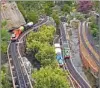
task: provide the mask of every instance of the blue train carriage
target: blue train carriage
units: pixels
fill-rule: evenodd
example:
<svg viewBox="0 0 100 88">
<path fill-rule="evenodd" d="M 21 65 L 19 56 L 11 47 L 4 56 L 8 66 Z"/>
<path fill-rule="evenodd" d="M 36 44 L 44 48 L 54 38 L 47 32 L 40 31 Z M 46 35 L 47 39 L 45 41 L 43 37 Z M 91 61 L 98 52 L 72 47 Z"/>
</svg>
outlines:
<svg viewBox="0 0 100 88">
<path fill-rule="evenodd" d="M 60 67 L 63 67 L 64 64 L 61 51 L 60 44 L 55 44 L 55 48 L 56 58 L 58 62 Z"/>
<path fill-rule="evenodd" d="M 63 49 L 62 52 L 63 50 L 63 55 L 64 59 L 70 59 L 70 52 L 69 41 L 65 42 L 61 45 L 63 45 Z"/>
</svg>

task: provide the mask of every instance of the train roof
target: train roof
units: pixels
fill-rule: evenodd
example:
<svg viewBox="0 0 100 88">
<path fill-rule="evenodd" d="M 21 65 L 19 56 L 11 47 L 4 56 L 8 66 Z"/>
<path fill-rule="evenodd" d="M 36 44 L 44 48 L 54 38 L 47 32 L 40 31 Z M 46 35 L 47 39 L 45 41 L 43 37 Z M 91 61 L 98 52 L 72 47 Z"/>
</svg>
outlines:
<svg viewBox="0 0 100 88">
<path fill-rule="evenodd" d="M 60 48 L 60 44 L 59 43 L 55 43 L 54 46 Z"/>
<path fill-rule="evenodd" d="M 61 49 L 60 48 L 56 48 L 55 51 L 56 55 L 58 53 L 61 53 Z"/>
<path fill-rule="evenodd" d="M 61 59 L 57 62 L 59 62 L 59 64 L 64 64 L 62 59 Z"/>
</svg>

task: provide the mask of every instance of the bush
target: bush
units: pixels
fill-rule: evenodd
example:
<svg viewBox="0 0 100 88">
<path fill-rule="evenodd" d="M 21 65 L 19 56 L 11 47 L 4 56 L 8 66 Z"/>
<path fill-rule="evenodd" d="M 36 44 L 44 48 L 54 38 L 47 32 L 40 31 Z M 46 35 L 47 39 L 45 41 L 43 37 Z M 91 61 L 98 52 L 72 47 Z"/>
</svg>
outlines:
<svg viewBox="0 0 100 88">
<path fill-rule="evenodd" d="M 81 21 L 84 21 L 85 19 L 84 15 L 82 14 L 78 14 L 80 13 L 76 14 L 76 18 Z"/>
<path fill-rule="evenodd" d="M 97 37 L 98 33 L 98 29 L 94 28 L 91 30 L 92 35 L 95 37 Z"/>
<path fill-rule="evenodd" d="M 34 22 L 35 24 L 38 20 L 38 14 L 36 12 L 32 11 L 31 11 L 27 13 L 27 18 L 28 20 Z"/>
<path fill-rule="evenodd" d="M 28 51 L 32 51 L 35 52 L 35 56 L 37 60 L 39 60 L 42 66 L 46 66 L 50 64 L 52 64 L 52 63 L 55 59 L 56 55 L 55 57 L 55 52 L 53 47 L 52 47 L 54 35 L 55 33 L 55 28 L 52 26 L 47 26 L 45 25 L 41 27 L 38 32 L 33 32 L 28 35 L 27 38 L 26 42 L 27 48 Z"/>
<path fill-rule="evenodd" d="M 1 40 L 1 51 L 2 53 L 6 53 L 8 44 L 7 42 L 9 41 L 10 37 L 10 35 L 6 29 L 2 29 L 0 30 L 1 32 L 1 37 L 2 35 Z"/>
<path fill-rule="evenodd" d="M 61 70 L 62 69 L 56 68 L 51 68 L 50 66 L 46 66 L 48 67 L 42 68 L 38 71 L 32 74 L 32 76 L 35 80 L 35 84 L 34 85 L 35 88 L 70 88 L 69 83 L 67 78 L 66 80 L 66 74 L 69 75 Z"/>
<path fill-rule="evenodd" d="M 4 19 L 1 23 L 1 26 L 2 28 L 6 26 L 7 25 L 7 21 L 5 20 Z"/>
</svg>

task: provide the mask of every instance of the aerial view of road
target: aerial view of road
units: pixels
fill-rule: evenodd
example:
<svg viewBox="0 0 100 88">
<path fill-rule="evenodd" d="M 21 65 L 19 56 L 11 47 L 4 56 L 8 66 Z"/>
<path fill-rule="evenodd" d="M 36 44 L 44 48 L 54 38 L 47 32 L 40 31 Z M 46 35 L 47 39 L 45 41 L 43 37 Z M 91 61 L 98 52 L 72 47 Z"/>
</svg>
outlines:
<svg viewBox="0 0 100 88">
<path fill-rule="evenodd" d="M 78 0 L 72 1 L 13 1 L 1 0 L 1 55 L 1 83 L 0 88 L 100 88 L 100 79 L 99 75 L 100 71 L 99 72 L 100 65 L 99 61 L 100 57 L 99 52 L 99 42 L 96 40 L 99 40 L 99 25 L 98 27 L 99 21 L 98 23 L 99 15 L 99 1 L 90 1 L 92 0 L 82 1 Z"/>
</svg>

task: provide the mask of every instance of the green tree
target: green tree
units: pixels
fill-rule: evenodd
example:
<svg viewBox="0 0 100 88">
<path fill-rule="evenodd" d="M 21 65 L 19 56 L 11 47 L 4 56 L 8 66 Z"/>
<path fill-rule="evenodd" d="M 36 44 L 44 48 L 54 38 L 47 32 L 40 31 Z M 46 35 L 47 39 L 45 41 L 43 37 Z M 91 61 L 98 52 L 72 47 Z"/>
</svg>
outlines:
<svg viewBox="0 0 100 88">
<path fill-rule="evenodd" d="M 31 11 L 27 13 L 27 17 L 29 21 L 31 21 L 35 23 L 38 21 L 38 14 L 36 12 L 32 11 Z"/>
<path fill-rule="evenodd" d="M 50 16 L 52 12 L 52 8 L 50 8 L 50 7 L 46 5 L 44 8 L 45 14 L 48 16 Z"/>
<path fill-rule="evenodd" d="M 92 35 L 95 37 L 97 37 L 98 33 L 98 29 L 94 28 L 91 30 Z"/>
<path fill-rule="evenodd" d="M 68 80 L 66 79 L 66 75 L 68 75 L 61 70 L 62 69 L 56 68 L 51 68 L 50 66 L 46 66 L 48 67 L 42 68 L 38 71 L 32 74 L 32 76 L 35 80 L 35 84 L 34 87 L 37 88 L 70 88 Z"/>
<path fill-rule="evenodd" d="M 26 17 L 26 13 L 23 6 L 21 2 L 17 2 L 17 5 L 20 11 L 24 17 L 25 19 Z"/>
<path fill-rule="evenodd" d="M 60 21 L 60 19 L 56 12 L 53 12 L 52 15 L 53 20 L 54 19 L 57 26 L 59 25 Z"/>
<path fill-rule="evenodd" d="M 38 59 L 40 61 L 41 65 L 45 66 L 52 63 L 55 59 L 55 52 L 53 47 L 51 46 L 53 43 L 54 36 L 55 32 L 55 28 L 52 26 L 47 26 L 45 25 L 38 29 L 40 31 L 37 32 L 33 32 L 28 35 L 26 40 L 27 50 L 29 51 L 33 51 L 35 54 L 36 59 Z"/>
<path fill-rule="evenodd" d="M 53 43 L 53 39 L 54 37 L 53 37 L 55 32 L 55 28 L 53 26 L 46 26 L 45 24 L 44 26 L 41 27 L 38 32 L 33 32 L 29 34 L 27 37 L 27 39 L 26 39 L 27 48 L 29 51 L 30 49 L 34 49 L 36 47 L 39 48 L 40 43 L 44 43 L 47 42 L 47 43 L 52 44 Z M 39 43 L 39 42 L 41 42 Z M 38 44 L 39 44 L 39 45 Z"/>
<path fill-rule="evenodd" d="M 3 65 L 1 68 L 1 74 L 0 72 L 1 82 L 1 88 L 11 88 L 11 80 L 9 74 L 8 76 L 8 71 L 6 67 Z"/>
<path fill-rule="evenodd" d="M 50 7 L 54 7 L 54 5 L 55 5 L 53 1 L 46 1 L 45 4 Z"/>
<path fill-rule="evenodd" d="M 68 13 L 72 12 L 71 11 L 71 7 L 67 4 L 64 4 L 63 8 L 62 6 L 62 11 Z"/>
<path fill-rule="evenodd" d="M 8 44 L 7 42 L 9 41 L 10 35 L 6 29 L 2 29 L 0 30 L 1 32 L 1 51 L 2 53 L 6 53 Z"/>
<path fill-rule="evenodd" d="M 99 5 L 100 7 L 100 2 L 98 1 L 94 1 L 93 3 L 95 4 L 93 4 L 96 11 L 99 12 L 100 12 Z"/>
<path fill-rule="evenodd" d="M 40 61 L 40 62 L 42 66 L 46 66 L 52 64 L 52 63 L 56 58 L 55 52 L 53 47 L 48 44 L 43 44 L 37 54 L 35 55 L 38 61 Z"/>
<path fill-rule="evenodd" d="M 7 25 L 7 21 L 5 20 L 4 19 L 1 23 L 1 26 L 2 28 L 6 26 Z"/>
</svg>

